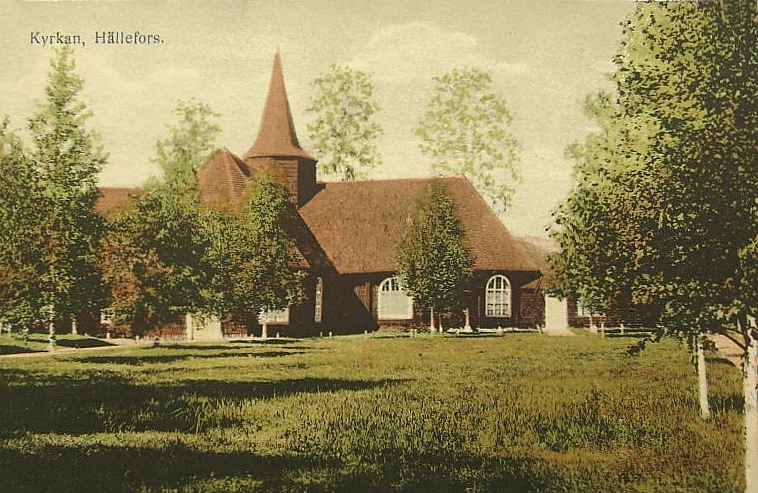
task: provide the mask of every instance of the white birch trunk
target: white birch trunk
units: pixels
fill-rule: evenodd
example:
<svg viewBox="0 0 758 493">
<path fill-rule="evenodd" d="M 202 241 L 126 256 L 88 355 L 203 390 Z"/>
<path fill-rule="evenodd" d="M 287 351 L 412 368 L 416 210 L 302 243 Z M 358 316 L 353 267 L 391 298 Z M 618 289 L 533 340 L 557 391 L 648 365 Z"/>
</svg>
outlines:
<svg viewBox="0 0 758 493">
<path fill-rule="evenodd" d="M 264 341 L 265 340 L 268 338 L 268 324 L 266 320 L 264 320 L 262 324 L 262 332 L 261 337 Z"/>
<path fill-rule="evenodd" d="M 465 322 L 464 329 L 467 331 L 471 331 L 470 318 L 469 308 L 466 308 L 465 311 Z"/>
<path fill-rule="evenodd" d="M 49 323 L 48 328 L 49 332 L 48 345 L 48 349 L 50 350 L 54 349 L 56 345 L 55 336 L 55 329 L 54 320 L 55 318 L 54 309 L 52 305 L 49 308 Z"/>
<path fill-rule="evenodd" d="M 706 366 L 705 354 L 702 341 L 697 340 L 695 343 L 696 349 L 696 365 L 697 369 L 700 412 L 703 419 L 707 419 L 710 418 L 710 413 L 708 395 L 708 388 Z"/>
<path fill-rule="evenodd" d="M 435 324 L 434 311 L 433 307 L 431 308 L 430 309 L 430 332 L 433 333 L 436 331 Z"/>
<path fill-rule="evenodd" d="M 745 493 L 758 493 L 758 370 L 756 366 L 758 355 L 758 340 L 755 336 L 755 330 L 754 326 L 749 326 L 746 331 L 748 344 L 746 350 L 745 358 L 743 362 L 743 390 L 745 402 L 745 475 L 746 484 Z"/>
</svg>

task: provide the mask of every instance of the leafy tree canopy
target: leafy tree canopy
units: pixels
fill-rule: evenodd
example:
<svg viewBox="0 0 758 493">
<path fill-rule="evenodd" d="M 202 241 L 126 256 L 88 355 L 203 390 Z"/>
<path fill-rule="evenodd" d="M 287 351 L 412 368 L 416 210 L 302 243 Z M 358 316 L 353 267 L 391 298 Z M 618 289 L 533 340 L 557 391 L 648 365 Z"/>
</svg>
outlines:
<svg viewBox="0 0 758 493">
<path fill-rule="evenodd" d="M 43 261 L 42 225 L 44 217 L 43 198 L 39 177 L 25 153 L 19 137 L 8 129 L 9 120 L 6 116 L 0 124 L 0 175 L 4 177 L 0 182 L 0 274 L 0 321 L 16 325 L 27 325 L 45 318 L 41 279 L 45 272 L 45 265 Z"/>
<path fill-rule="evenodd" d="M 157 323 L 173 321 L 177 315 L 202 310 L 205 305 L 205 291 L 212 272 L 204 257 L 209 243 L 197 198 L 194 194 L 177 195 L 164 188 L 154 188 L 133 198 L 131 204 L 110 221 L 110 229 L 103 245 L 101 265 L 104 279 L 110 288 L 111 305 L 119 322 L 133 323 L 136 332 Z"/>
<path fill-rule="evenodd" d="M 29 157 L 38 176 L 42 197 L 39 206 L 45 213 L 40 228 L 43 241 L 42 251 L 45 268 L 41 280 L 43 287 L 43 298 L 52 318 L 89 311 L 99 306 L 101 294 L 95 263 L 98 245 L 103 229 L 102 221 L 93 209 L 98 196 L 96 185 L 98 174 L 107 159 L 98 135 L 85 126 L 91 114 L 78 96 L 84 81 L 74 72 L 75 66 L 72 50 L 67 46 L 55 51 L 50 67 L 44 100 L 38 104 L 37 113 L 28 121 L 32 139 L 32 146 Z"/>
<path fill-rule="evenodd" d="M 290 205 L 285 188 L 274 181 L 264 172 L 259 172 L 253 177 L 238 208 L 230 211 L 209 212 L 211 245 L 208 251 L 209 261 L 215 270 L 211 286 L 213 297 L 212 311 L 219 316 L 257 315 L 261 310 L 276 310 L 283 309 L 301 299 L 304 272 L 298 268 L 299 258 L 295 243 L 287 229 L 287 219 Z"/>
<path fill-rule="evenodd" d="M 212 270 L 205 256 L 210 242 L 204 219 L 195 173 L 213 147 L 219 128 L 211 119 L 217 114 L 207 105 L 193 99 L 187 102 L 179 101 L 174 112 L 178 118 L 178 123 L 169 126 L 171 136 L 158 142 L 156 162 L 160 164 L 164 172 L 163 180 L 150 182 L 143 191 L 135 196 L 128 207 L 112 219 L 110 229 L 103 247 L 100 265 L 111 294 L 111 304 L 119 322 L 134 323 L 137 332 L 154 323 L 172 321 L 178 314 L 205 310 Z"/>
<path fill-rule="evenodd" d="M 315 92 L 307 109 L 314 119 L 307 127 L 314 150 L 320 158 L 318 164 L 320 171 L 329 175 L 338 175 L 343 180 L 347 181 L 366 177 L 368 172 L 381 162 L 374 142 L 382 135 L 382 129 L 373 119 L 379 108 L 374 99 L 374 88 L 368 74 L 348 67 L 332 64 L 327 72 L 314 80 L 313 85 Z"/>
<path fill-rule="evenodd" d="M 434 169 L 445 173 L 461 174 L 467 177 L 477 189 L 497 210 L 504 211 L 509 204 L 515 190 L 513 185 L 520 179 L 515 166 L 518 160 L 518 144 L 508 130 L 512 117 L 504 99 L 492 90 L 492 77 L 486 72 L 476 68 L 466 67 L 456 69 L 434 78 L 434 87 L 427 111 L 422 116 L 414 133 L 421 138 L 420 147 L 421 151 L 432 158 Z"/>
<path fill-rule="evenodd" d="M 462 303 L 472 272 L 474 259 L 470 249 L 466 243 L 465 231 L 457 215 L 454 201 L 447 187 L 439 181 L 434 181 L 418 199 L 398 252 L 398 275 L 406 292 L 420 303 L 439 312 L 457 307 Z"/>
<path fill-rule="evenodd" d="M 215 140 L 221 128 L 211 120 L 219 116 L 209 105 L 193 98 L 187 101 L 179 100 L 174 112 L 178 122 L 167 126 L 169 131 L 169 137 L 163 140 L 158 141 L 156 145 L 157 155 L 154 160 L 161 168 L 163 172 L 163 182 L 171 186 L 185 187 L 194 183 L 195 174 L 213 149 Z"/>
</svg>

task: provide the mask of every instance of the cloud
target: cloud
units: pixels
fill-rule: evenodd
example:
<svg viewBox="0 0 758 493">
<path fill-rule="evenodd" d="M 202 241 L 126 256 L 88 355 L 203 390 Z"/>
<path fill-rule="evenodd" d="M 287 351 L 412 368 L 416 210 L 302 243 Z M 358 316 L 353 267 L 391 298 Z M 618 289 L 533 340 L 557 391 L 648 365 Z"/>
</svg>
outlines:
<svg viewBox="0 0 758 493">
<path fill-rule="evenodd" d="M 434 25 L 420 22 L 404 24 L 385 26 L 376 32 L 354 58 L 348 62 L 349 66 L 372 73 L 378 81 L 398 83 L 409 82 L 415 79 L 426 78 L 449 71 L 454 68 L 468 65 L 490 70 L 496 73 L 509 74 L 524 74 L 529 72 L 529 67 L 525 61 L 507 61 L 495 59 L 484 55 L 475 36 L 460 32 L 448 32 Z"/>
</svg>

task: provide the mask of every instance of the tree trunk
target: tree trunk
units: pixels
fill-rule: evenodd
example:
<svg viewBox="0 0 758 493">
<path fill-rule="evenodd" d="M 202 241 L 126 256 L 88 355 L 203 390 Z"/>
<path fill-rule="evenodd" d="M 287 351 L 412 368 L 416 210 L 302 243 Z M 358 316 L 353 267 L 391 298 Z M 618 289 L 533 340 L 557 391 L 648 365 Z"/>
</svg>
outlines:
<svg viewBox="0 0 758 493">
<path fill-rule="evenodd" d="M 433 333 L 436 331 L 435 326 L 434 311 L 434 307 L 430 308 L 430 332 Z"/>
<path fill-rule="evenodd" d="M 465 322 L 464 329 L 467 331 L 471 331 L 470 319 L 469 308 L 465 308 Z"/>
<path fill-rule="evenodd" d="M 48 328 L 49 332 L 48 343 L 48 349 L 51 350 L 56 347 L 55 324 L 54 326 L 55 315 L 54 308 L 50 305 L 49 312 L 49 323 Z"/>
<path fill-rule="evenodd" d="M 708 389 L 705 354 L 702 341 L 696 339 L 695 343 L 696 349 L 696 367 L 698 379 L 699 400 L 701 417 L 704 419 L 710 418 L 710 413 L 708 397 Z"/>
<path fill-rule="evenodd" d="M 268 338 L 268 323 L 265 319 L 262 324 L 262 332 L 261 337 L 264 341 L 265 340 Z"/>
<path fill-rule="evenodd" d="M 758 356 L 758 338 L 756 338 L 756 329 L 752 324 L 745 330 L 747 346 L 743 363 L 743 390 L 745 402 L 745 476 L 746 484 L 745 493 L 758 493 L 758 368 L 756 368 L 756 360 Z"/>
</svg>

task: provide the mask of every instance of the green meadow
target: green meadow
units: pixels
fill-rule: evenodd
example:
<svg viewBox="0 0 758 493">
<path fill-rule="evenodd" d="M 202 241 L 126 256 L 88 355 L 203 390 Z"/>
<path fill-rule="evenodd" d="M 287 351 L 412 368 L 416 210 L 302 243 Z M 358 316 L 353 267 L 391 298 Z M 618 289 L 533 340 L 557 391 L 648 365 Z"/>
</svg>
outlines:
<svg viewBox="0 0 758 493">
<path fill-rule="evenodd" d="M 684 348 L 673 340 L 651 345 L 639 357 L 624 353 L 631 340 L 582 333 L 572 338 L 520 333 L 488 337 L 354 337 L 138 347 L 0 360 L 0 492 L 137 492 L 141 493 L 272 492 L 733 492 L 743 489 L 740 371 L 714 355 L 709 360 L 713 418 L 705 422 L 698 417 L 695 376 Z"/>
</svg>

